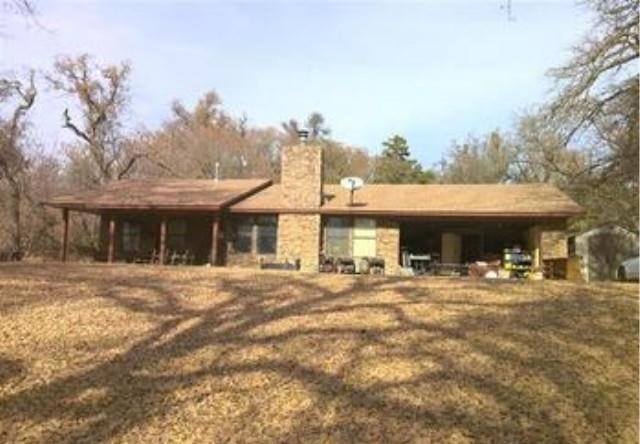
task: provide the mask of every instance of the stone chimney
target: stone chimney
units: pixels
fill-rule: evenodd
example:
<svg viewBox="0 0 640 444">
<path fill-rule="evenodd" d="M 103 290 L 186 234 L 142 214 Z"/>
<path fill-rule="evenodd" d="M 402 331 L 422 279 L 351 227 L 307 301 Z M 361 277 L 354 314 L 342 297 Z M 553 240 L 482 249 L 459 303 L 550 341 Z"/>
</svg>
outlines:
<svg viewBox="0 0 640 444">
<path fill-rule="evenodd" d="M 290 208 L 303 209 L 314 209 L 319 208 L 322 202 L 323 184 L 323 159 L 322 148 L 318 145 L 311 143 L 302 143 L 295 145 L 287 145 L 283 147 L 281 154 L 281 181 L 284 201 Z"/>
<path fill-rule="evenodd" d="M 321 207 L 323 192 L 323 158 L 321 146 L 310 143 L 305 143 L 304 138 L 301 144 L 284 146 L 281 153 L 281 184 L 284 202 L 291 212 L 284 212 L 279 215 L 278 228 L 277 257 L 282 261 L 294 261 L 299 264 L 302 271 L 318 271 L 319 265 L 319 254 L 321 246 L 321 218 L 317 210 Z"/>
</svg>

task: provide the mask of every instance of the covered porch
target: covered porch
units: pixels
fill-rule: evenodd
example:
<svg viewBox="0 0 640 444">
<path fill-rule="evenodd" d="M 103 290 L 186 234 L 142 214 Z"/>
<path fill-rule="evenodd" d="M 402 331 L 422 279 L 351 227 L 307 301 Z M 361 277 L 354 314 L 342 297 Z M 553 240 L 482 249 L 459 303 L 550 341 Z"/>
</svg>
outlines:
<svg viewBox="0 0 640 444">
<path fill-rule="evenodd" d="M 542 270 L 547 265 L 567 257 L 566 228 L 566 218 L 505 218 L 495 217 L 489 218 L 408 216 L 391 218 L 380 218 L 367 215 L 357 216 L 331 216 L 322 217 L 322 260 L 337 260 L 353 263 L 353 271 L 358 273 L 358 264 L 364 259 L 382 259 L 386 271 L 414 274 L 428 274 L 467 275 L 471 269 L 486 271 L 487 266 L 496 271 L 506 265 L 506 253 L 510 254 L 508 262 L 514 262 L 516 253 L 521 266 L 526 260 L 528 269 Z"/>
<path fill-rule="evenodd" d="M 441 219 L 412 217 L 401 219 L 399 223 L 400 239 L 400 254 L 399 259 L 401 267 L 414 269 L 421 272 L 436 272 L 440 270 L 465 270 L 472 263 L 495 263 L 502 260 L 505 250 L 521 251 L 531 256 L 531 267 L 542 268 L 542 255 L 541 246 L 543 226 L 548 226 L 548 221 L 532 219 Z"/>
<path fill-rule="evenodd" d="M 99 224 L 97 260 L 110 263 L 115 262 L 185 265 L 200 265 L 204 264 L 219 265 L 224 262 L 222 235 L 222 224 L 220 212 L 153 212 L 141 211 L 115 212 L 98 213 L 100 220 Z M 66 261 L 68 256 L 69 230 L 69 209 L 62 209 L 63 227 L 61 260 Z"/>
<path fill-rule="evenodd" d="M 44 204 L 61 209 L 63 222 L 61 260 L 66 261 L 68 256 L 70 212 L 74 211 L 96 214 L 100 219 L 98 234 L 98 253 L 96 259 L 107 262 L 121 262 L 171 264 L 202 264 L 221 265 L 224 261 L 224 248 L 222 222 L 229 206 L 270 185 L 270 180 L 254 179 L 210 180 L 122 180 L 112 182 L 98 189 L 74 194 L 59 196 Z"/>
</svg>

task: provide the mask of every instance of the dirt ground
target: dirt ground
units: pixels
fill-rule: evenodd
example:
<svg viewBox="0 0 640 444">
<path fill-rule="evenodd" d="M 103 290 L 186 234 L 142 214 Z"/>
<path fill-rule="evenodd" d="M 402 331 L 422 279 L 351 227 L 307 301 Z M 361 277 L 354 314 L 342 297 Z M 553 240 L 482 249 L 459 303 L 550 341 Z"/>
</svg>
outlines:
<svg viewBox="0 0 640 444">
<path fill-rule="evenodd" d="M 64 264 L 0 264 L 0 442 L 392 442 L 638 442 L 638 284 L 577 285 L 565 282 L 510 283 L 459 279 L 334 276 L 222 269 Z"/>
</svg>

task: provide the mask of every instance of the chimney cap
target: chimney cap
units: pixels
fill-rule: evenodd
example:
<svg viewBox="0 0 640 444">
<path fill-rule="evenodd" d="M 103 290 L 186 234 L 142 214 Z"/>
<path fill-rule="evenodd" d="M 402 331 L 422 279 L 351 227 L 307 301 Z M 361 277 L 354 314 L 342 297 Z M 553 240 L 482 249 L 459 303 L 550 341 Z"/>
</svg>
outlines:
<svg viewBox="0 0 640 444">
<path fill-rule="evenodd" d="M 309 130 L 305 128 L 301 128 L 297 130 L 297 134 L 301 142 L 303 142 L 303 143 L 307 141 L 309 136 Z"/>
</svg>

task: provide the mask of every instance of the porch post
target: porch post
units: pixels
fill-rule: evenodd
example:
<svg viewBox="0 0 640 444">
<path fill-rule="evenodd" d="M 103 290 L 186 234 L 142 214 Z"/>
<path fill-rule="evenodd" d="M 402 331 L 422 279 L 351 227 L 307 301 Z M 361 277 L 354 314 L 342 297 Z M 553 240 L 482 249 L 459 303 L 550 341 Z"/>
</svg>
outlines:
<svg viewBox="0 0 640 444">
<path fill-rule="evenodd" d="M 114 259 L 115 249 L 115 220 L 114 216 L 110 216 L 109 220 L 108 233 L 108 249 L 107 262 L 112 263 Z"/>
<path fill-rule="evenodd" d="M 211 243 L 210 263 L 212 266 L 217 265 L 218 253 L 219 231 L 219 217 L 218 213 L 214 213 L 212 222 Z"/>
<path fill-rule="evenodd" d="M 537 229 L 535 233 L 535 237 L 536 247 L 534 257 L 534 261 L 535 267 L 541 268 L 543 264 L 542 263 L 542 259 L 543 255 L 541 238 L 542 238 L 541 234 L 542 234 L 540 229 Z"/>
<path fill-rule="evenodd" d="M 160 251 L 159 264 L 165 264 L 166 244 L 167 222 L 166 216 L 163 216 L 161 220 L 160 227 Z"/>
<path fill-rule="evenodd" d="M 69 216 L 69 212 L 68 208 L 62 208 L 63 228 L 63 232 L 61 258 L 61 262 L 66 262 L 67 257 L 68 245 L 68 236 Z"/>
</svg>

